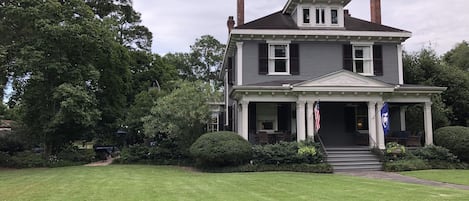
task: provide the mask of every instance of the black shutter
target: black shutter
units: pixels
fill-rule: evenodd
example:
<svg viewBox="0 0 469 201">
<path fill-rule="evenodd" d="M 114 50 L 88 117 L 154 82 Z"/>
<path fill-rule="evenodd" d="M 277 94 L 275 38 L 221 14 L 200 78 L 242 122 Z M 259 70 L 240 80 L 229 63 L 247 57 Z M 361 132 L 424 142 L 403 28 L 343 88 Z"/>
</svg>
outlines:
<svg viewBox="0 0 469 201">
<path fill-rule="evenodd" d="M 290 44 L 290 73 L 293 75 L 298 75 L 300 74 L 299 57 L 299 45 L 297 44 Z"/>
<path fill-rule="evenodd" d="M 228 109 L 228 125 L 226 129 L 224 130 L 229 131 L 234 131 L 233 126 L 234 125 L 233 118 L 234 120 L 233 115 L 233 106 L 229 106 Z"/>
<path fill-rule="evenodd" d="M 260 43 L 262 44 L 259 44 L 259 74 L 262 75 L 267 75 L 268 73 L 268 44 L 264 43 Z"/>
<path fill-rule="evenodd" d="M 383 60 L 382 49 L 382 45 L 373 45 L 373 59 L 374 75 L 378 76 L 382 76 L 383 74 Z"/>
<path fill-rule="evenodd" d="M 228 83 L 232 85 L 233 85 L 234 81 L 234 79 L 233 72 L 234 74 L 233 67 L 233 61 L 232 57 L 229 57 L 227 63 L 228 61 L 228 66 L 227 70 L 228 74 Z"/>
<path fill-rule="evenodd" d="M 350 71 L 353 71 L 353 62 L 352 45 L 348 44 L 344 44 L 343 47 L 343 69 Z"/>
</svg>

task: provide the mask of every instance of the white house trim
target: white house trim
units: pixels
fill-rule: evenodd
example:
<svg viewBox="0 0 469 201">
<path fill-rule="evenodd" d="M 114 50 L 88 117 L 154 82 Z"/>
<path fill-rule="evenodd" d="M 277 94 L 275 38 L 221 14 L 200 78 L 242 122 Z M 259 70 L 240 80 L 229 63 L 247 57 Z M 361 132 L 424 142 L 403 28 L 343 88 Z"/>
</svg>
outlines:
<svg viewBox="0 0 469 201">
<path fill-rule="evenodd" d="M 367 37 L 383 37 L 381 38 L 390 37 L 404 38 L 406 39 L 411 37 L 413 33 L 407 32 L 394 32 L 372 31 L 355 31 L 333 30 L 273 30 L 267 29 L 263 30 L 255 29 L 234 29 L 231 33 L 231 38 L 234 35 L 275 35 L 293 36 L 297 35 L 316 36 L 344 36 L 348 37 L 348 36 L 352 37 L 356 36 Z"/>
<path fill-rule="evenodd" d="M 237 59 L 236 66 L 237 71 L 236 75 L 237 85 L 242 85 L 243 81 L 243 42 L 238 42 L 236 43 L 237 49 Z"/>
<path fill-rule="evenodd" d="M 403 54 L 402 45 L 400 44 L 398 44 L 397 47 L 398 64 L 398 72 L 399 80 L 399 84 L 402 85 L 404 84 L 403 61 Z"/>
</svg>

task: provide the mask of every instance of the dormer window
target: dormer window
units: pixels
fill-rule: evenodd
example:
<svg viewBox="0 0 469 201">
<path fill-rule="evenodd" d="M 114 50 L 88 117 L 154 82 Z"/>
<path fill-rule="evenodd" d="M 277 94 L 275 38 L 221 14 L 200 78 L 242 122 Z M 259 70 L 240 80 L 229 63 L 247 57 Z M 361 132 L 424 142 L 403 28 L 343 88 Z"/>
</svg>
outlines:
<svg viewBox="0 0 469 201">
<path fill-rule="evenodd" d="M 331 24 L 336 25 L 339 23 L 338 14 L 338 10 L 336 9 L 331 9 Z"/>
<path fill-rule="evenodd" d="M 303 5 L 298 5 L 297 9 L 292 13 L 292 16 L 297 23 L 299 27 L 344 27 L 344 21 L 343 8 L 339 5 L 307 4 L 301 4 Z"/>
<path fill-rule="evenodd" d="M 325 8 L 316 8 L 316 24 L 325 24 Z"/>
<path fill-rule="evenodd" d="M 303 11 L 303 23 L 308 24 L 310 23 L 310 9 L 306 8 L 304 8 Z"/>
</svg>

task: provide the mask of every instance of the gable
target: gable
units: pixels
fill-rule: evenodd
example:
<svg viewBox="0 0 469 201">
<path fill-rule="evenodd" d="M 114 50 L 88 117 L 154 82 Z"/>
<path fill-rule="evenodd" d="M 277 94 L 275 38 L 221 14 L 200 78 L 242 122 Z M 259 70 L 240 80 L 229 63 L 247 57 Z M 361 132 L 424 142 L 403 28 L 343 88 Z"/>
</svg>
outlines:
<svg viewBox="0 0 469 201">
<path fill-rule="evenodd" d="M 370 78 L 351 72 L 342 70 L 332 73 L 331 73 L 315 79 L 296 84 L 294 87 L 370 87 L 387 88 L 392 87 L 392 85 Z"/>
</svg>

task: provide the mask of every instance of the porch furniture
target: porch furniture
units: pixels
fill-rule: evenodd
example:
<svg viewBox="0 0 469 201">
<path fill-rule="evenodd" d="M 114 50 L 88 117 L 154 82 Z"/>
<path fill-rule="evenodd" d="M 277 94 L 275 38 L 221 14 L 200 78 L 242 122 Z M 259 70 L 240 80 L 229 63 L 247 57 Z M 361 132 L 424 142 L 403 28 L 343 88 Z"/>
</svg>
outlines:
<svg viewBox="0 0 469 201">
<path fill-rule="evenodd" d="M 264 144 L 268 144 L 269 143 L 269 139 L 268 134 L 267 132 L 260 131 L 256 134 L 258 135 L 259 144 L 264 145 Z"/>
<path fill-rule="evenodd" d="M 386 143 L 391 142 L 395 142 L 402 145 L 407 146 L 407 141 L 410 135 L 410 132 L 408 131 L 395 131 L 385 136 L 385 141 Z"/>
<path fill-rule="evenodd" d="M 421 131 L 414 133 L 414 135 L 412 135 L 408 136 L 408 138 L 406 144 L 407 147 L 420 147 L 421 145 L 421 137 L 423 136 L 423 132 Z"/>
</svg>

